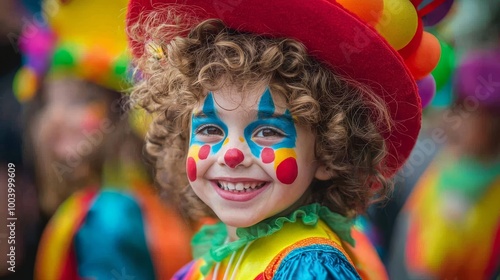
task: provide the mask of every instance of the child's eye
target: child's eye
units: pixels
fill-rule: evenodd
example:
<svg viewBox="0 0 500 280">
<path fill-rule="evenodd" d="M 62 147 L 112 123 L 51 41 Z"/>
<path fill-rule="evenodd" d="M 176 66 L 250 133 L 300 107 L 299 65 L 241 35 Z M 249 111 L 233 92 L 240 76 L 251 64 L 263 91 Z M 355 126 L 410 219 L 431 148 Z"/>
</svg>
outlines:
<svg viewBox="0 0 500 280">
<path fill-rule="evenodd" d="M 204 125 L 200 127 L 195 131 L 195 134 L 202 136 L 224 136 L 224 131 L 223 133 L 222 129 L 217 126 L 213 125 Z"/>
<path fill-rule="evenodd" d="M 268 127 L 264 127 L 259 129 L 255 132 L 254 137 L 261 138 L 282 138 L 286 136 L 284 132 L 275 128 Z"/>
</svg>

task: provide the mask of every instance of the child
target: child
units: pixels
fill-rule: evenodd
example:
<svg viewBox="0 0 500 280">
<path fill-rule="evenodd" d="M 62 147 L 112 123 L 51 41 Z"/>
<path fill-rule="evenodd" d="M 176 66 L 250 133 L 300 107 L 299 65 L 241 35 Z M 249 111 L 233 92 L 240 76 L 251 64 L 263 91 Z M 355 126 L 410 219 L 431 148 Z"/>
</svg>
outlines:
<svg viewBox="0 0 500 280">
<path fill-rule="evenodd" d="M 500 124 L 500 91 L 497 83 L 500 79 L 500 49 L 496 48 L 468 50 L 457 68 L 454 80 L 454 102 L 452 110 L 447 112 L 443 118 L 443 125 L 448 128 L 447 133 L 442 135 L 441 139 L 446 139 L 446 145 L 420 179 L 400 216 L 399 221 L 401 229 L 399 233 L 406 244 L 400 247 L 405 253 L 406 267 L 409 274 L 424 279 L 497 279 L 500 269 L 500 207 L 498 200 L 500 193 Z"/>
<path fill-rule="evenodd" d="M 142 155 L 143 135 L 132 129 L 130 114 L 123 110 L 121 90 L 126 83 L 128 56 L 126 52 L 126 38 L 124 30 L 124 14 L 119 12 L 125 9 L 127 1 L 102 2 L 93 0 L 49 1 L 43 2 L 47 9 L 48 25 L 33 24 L 21 38 L 22 47 L 25 52 L 26 63 L 17 76 L 16 91 L 20 98 L 28 98 L 32 93 L 37 93 L 30 105 L 39 106 L 30 120 L 29 132 L 34 154 L 39 194 L 44 214 L 51 219 L 44 230 L 38 249 L 34 279 L 109 279 L 129 277 L 144 279 L 167 279 L 190 260 L 189 238 L 190 230 L 171 200 L 162 203 L 155 192 L 148 166 L 144 165 Z"/>
<path fill-rule="evenodd" d="M 376 31 L 337 3 L 328 1 L 186 1 L 181 5 L 171 1 L 133 0 L 129 5 L 128 28 L 140 80 L 133 90 L 132 98 L 156 117 L 148 133 L 147 150 L 162 175 L 160 184 L 171 193 L 182 197 L 191 215 L 216 215 L 222 223 L 202 228 L 192 241 L 195 260 L 178 273 L 174 279 L 380 279 L 387 278 L 383 267 L 363 235 L 351 229 L 353 218 L 364 210 L 377 193 L 382 198 L 390 188 L 390 178 L 406 159 L 415 142 L 420 126 L 421 109 L 415 82 L 401 58 Z"/>
</svg>

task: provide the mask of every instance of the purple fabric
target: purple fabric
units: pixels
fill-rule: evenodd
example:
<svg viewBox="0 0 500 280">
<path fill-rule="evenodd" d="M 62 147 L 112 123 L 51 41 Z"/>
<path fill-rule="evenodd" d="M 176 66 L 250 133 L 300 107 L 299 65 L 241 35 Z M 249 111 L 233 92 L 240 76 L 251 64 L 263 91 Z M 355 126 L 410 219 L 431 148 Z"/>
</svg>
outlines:
<svg viewBox="0 0 500 280">
<path fill-rule="evenodd" d="M 172 280 L 185 280 L 191 270 L 196 261 L 197 260 L 194 260 L 190 262 L 183 267 L 177 272 L 175 274 L 171 279 Z"/>
</svg>

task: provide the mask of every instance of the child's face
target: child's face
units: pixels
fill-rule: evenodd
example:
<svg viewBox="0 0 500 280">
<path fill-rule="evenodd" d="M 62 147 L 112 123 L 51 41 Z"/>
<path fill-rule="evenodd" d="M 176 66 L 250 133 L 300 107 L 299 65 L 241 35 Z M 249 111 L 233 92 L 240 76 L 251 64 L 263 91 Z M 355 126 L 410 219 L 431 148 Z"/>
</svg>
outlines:
<svg viewBox="0 0 500 280">
<path fill-rule="evenodd" d="M 85 157 L 92 153 L 102 141 L 90 141 L 92 137 L 96 138 L 101 123 L 107 114 L 107 103 L 102 92 L 93 92 L 88 89 L 83 82 L 73 80 L 61 79 L 59 80 L 49 81 L 46 86 L 45 97 L 45 105 L 40 114 L 40 118 L 39 133 L 34 141 L 40 141 L 44 149 L 48 149 L 55 159 L 68 161 L 69 160 L 76 161 Z"/>
<path fill-rule="evenodd" d="M 315 134 L 308 128 L 295 124 L 292 116 L 286 107 L 284 98 L 279 95 L 273 96 L 267 87 L 261 86 L 245 92 L 241 92 L 232 88 L 225 88 L 209 93 L 202 104 L 193 110 L 191 122 L 191 137 L 186 167 L 189 181 L 194 191 L 217 215 L 225 224 L 235 227 L 248 227 L 285 210 L 301 198 L 316 174 L 318 166 L 315 160 Z"/>
</svg>

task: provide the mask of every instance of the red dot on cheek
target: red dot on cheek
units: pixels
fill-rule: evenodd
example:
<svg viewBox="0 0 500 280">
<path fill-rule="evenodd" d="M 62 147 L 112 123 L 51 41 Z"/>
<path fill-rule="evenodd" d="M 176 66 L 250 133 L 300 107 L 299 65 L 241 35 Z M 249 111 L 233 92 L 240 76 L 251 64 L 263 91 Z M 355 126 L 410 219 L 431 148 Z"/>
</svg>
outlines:
<svg viewBox="0 0 500 280">
<path fill-rule="evenodd" d="M 275 158 L 275 154 L 273 149 L 269 148 L 264 148 L 261 154 L 262 162 L 266 164 L 269 163 L 273 162 Z"/>
<path fill-rule="evenodd" d="M 85 131 L 89 131 L 94 130 L 99 128 L 100 124 L 100 119 L 96 116 L 89 114 L 90 115 L 85 116 L 80 125 L 81 128 Z"/>
<path fill-rule="evenodd" d="M 284 184 L 292 184 L 295 180 L 297 178 L 298 172 L 298 168 L 297 163 L 295 158 L 290 157 L 281 162 L 277 167 L 276 172 L 278 180 Z"/>
<path fill-rule="evenodd" d="M 189 157 L 186 162 L 186 170 L 189 181 L 193 182 L 194 181 L 196 180 L 197 171 L 195 159 L 191 157 Z"/>
<path fill-rule="evenodd" d="M 198 157 L 203 160 L 207 158 L 210 152 L 210 147 L 209 145 L 205 145 L 201 147 L 199 151 Z"/>
</svg>

